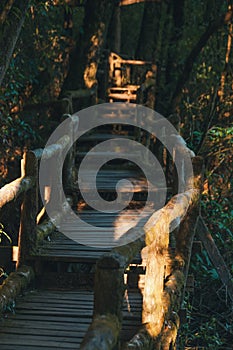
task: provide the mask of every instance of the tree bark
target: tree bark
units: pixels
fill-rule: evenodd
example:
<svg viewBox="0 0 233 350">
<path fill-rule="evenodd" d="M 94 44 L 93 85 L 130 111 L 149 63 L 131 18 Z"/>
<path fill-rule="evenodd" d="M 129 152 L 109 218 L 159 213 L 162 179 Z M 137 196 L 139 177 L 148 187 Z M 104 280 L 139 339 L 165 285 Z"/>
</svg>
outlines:
<svg viewBox="0 0 233 350">
<path fill-rule="evenodd" d="M 0 59 L 0 87 L 2 83 L 7 70 L 18 39 L 25 20 L 26 12 L 29 4 L 29 0 L 15 0 L 15 1 L 9 12 L 7 16 L 7 23 L 5 16 L 2 11 L 3 19 L 3 24 L 0 23 L 1 34 L 0 37 L 0 50 L 1 54 Z"/>
<path fill-rule="evenodd" d="M 85 7 L 85 14 L 83 28 L 83 34 L 80 34 L 75 51 L 71 54 L 70 65 L 70 69 L 64 83 L 62 91 L 69 90 L 75 90 L 81 87 L 92 88 L 97 82 L 96 75 L 101 54 L 101 50 L 104 48 L 109 25 L 115 5 L 115 2 L 111 0 L 87 0 Z"/>
</svg>

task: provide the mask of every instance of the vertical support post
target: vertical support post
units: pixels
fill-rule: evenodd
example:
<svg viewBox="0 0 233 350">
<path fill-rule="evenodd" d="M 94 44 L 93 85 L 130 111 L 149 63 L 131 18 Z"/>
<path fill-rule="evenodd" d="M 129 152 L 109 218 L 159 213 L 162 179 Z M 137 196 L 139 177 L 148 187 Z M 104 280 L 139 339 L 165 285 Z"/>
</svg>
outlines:
<svg viewBox="0 0 233 350">
<path fill-rule="evenodd" d="M 144 293 L 143 304 L 142 319 L 142 323 L 147 325 L 147 329 L 151 337 L 155 337 L 159 335 L 162 329 L 164 319 L 163 300 L 164 280 L 165 268 L 169 236 L 169 227 L 167 227 L 166 233 L 167 237 L 164 237 L 165 235 L 158 232 L 158 237 L 148 248 L 147 268 L 146 271 Z"/>
<path fill-rule="evenodd" d="M 103 258 L 98 261 L 95 279 L 95 288 L 94 311 L 94 315 L 111 314 L 116 315 L 121 322 L 122 319 L 122 308 L 123 296 L 125 291 L 124 280 L 124 269 L 118 266 L 118 267 L 114 266 L 115 261 L 108 259 Z"/>
<path fill-rule="evenodd" d="M 115 340 L 111 343 L 115 343 L 116 347 L 111 347 L 111 349 L 118 349 L 119 336 L 119 332 L 121 328 L 122 318 L 122 307 L 124 294 L 125 290 L 124 279 L 124 267 L 120 265 L 118 261 L 114 258 L 108 257 L 103 257 L 98 261 L 97 266 L 95 277 L 94 298 L 94 310 L 93 314 L 94 320 L 99 317 L 106 315 L 111 318 L 114 322 L 114 326 L 111 326 L 111 323 L 108 324 L 109 329 L 115 329 L 114 334 Z"/>
<path fill-rule="evenodd" d="M 175 168 L 176 148 L 177 147 L 174 147 L 171 156 L 167 151 L 167 160 L 166 171 L 168 183 L 171 184 L 172 189 L 172 193 L 173 195 L 177 194 L 178 190 L 178 181 L 176 172 Z M 174 126 L 178 133 L 180 133 L 180 118 L 178 114 L 172 114 L 167 118 L 170 123 Z"/>
<path fill-rule="evenodd" d="M 73 138 L 73 130 L 72 119 L 70 114 L 66 114 L 62 116 L 65 120 L 65 118 L 69 118 L 69 122 L 67 128 L 67 129 L 65 132 L 70 138 L 72 146 L 71 147 L 66 156 L 63 169 L 63 182 L 65 190 L 70 190 L 72 186 L 73 182 L 73 178 L 72 174 L 73 170 L 73 160 L 74 156 Z"/>
<path fill-rule="evenodd" d="M 79 120 L 77 116 L 65 115 L 62 117 L 67 117 L 69 118 L 69 122 L 67 126 L 66 134 L 69 136 L 70 140 L 69 145 L 72 145 L 71 146 L 66 157 L 66 159 L 64 163 L 63 174 L 63 182 L 65 190 L 72 192 L 73 187 L 76 180 L 75 160 L 76 150 L 76 146 L 74 141 L 75 135 L 76 132 L 79 124 Z"/>
<path fill-rule="evenodd" d="M 185 282 L 182 295 L 182 300 L 183 302 L 186 285 L 190 262 L 192 249 L 194 234 L 195 234 L 196 222 L 198 217 L 199 211 L 199 196 L 201 191 L 203 176 L 203 158 L 197 156 L 192 159 L 193 168 L 194 176 L 194 187 L 197 191 L 197 197 L 189 208 L 185 218 L 181 224 L 179 229 L 176 235 L 176 251 L 177 257 L 183 259 L 185 263 L 183 270 Z"/>
<path fill-rule="evenodd" d="M 63 202 L 62 195 L 62 173 L 61 175 L 62 167 L 62 154 L 63 150 L 59 149 L 56 154 L 51 157 L 47 161 L 51 163 L 52 161 L 52 167 L 49 167 L 54 170 L 52 170 L 52 174 L 48 174 L 50 175 L 49 180 L 50 194 L 50 198 L 46 208 L 50 207 L 49 209 L 50 213 L 54 213 L 54 214 L 60 211 L 61 211 L 61 203 Z"/>
<path fill-rule="evenodd" d="M 24 172 L 25 176 L 29 176 L 33 178 L 35 182 L 34 186 L 25 193 L 22 205 L 21 212 L 21 217 L 19 235 L 19 253 L 17 267 L 21 265 L 26 263 L 27 257 L 35 248 L 37 243 L 36 228 L 36 222 L 38 210 L 38 159 L 36 155 L 33 151 L 29 151 L 24 154 Z"/>
</svg>

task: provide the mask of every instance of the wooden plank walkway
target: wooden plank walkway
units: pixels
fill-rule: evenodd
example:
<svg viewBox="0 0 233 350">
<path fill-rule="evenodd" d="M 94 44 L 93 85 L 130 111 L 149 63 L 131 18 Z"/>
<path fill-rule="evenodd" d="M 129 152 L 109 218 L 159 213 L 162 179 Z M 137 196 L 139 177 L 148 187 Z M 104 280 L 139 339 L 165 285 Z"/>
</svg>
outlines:
<svg viewBox="0 0 233 350">
<path fill-rule="evenodd" d="M 24 296 L 19 297 L 16 303 L 15 314 L 9 313 L 0 321 L 0 341 L 2 350 L 21 350 L 25 349 L 38 350 L 49 350 L 57 348 L 62 350 L 69 349 L 73 350 L 78 349 L 92 319 L 93 305 L 93 292 L 89 290 L 55 291 L 50 290 L 35 290 L 27 292 Z M 121 335 L 122 342 L 129 340 L 141 324 L 141 303 L 142 299 L 139 292 L 132 291 L 128 293 L 127 297 L 124 301 L 123 312 L 123 325 Z"/>
<path fill-rule="evenodd" d="M 115 244 L 117 247 L 119 240 L 124 240 L 124 236 L 128 231 L 130 229 L 136 227 L 139 223 L 139 216 L 142 209 L 140 208 L 141 204 L 137 202 L 134 209 L 128 209 L 119 214 L 96 212 L 92 210 L 84 210 L 78 213 L 80 218 L 91 226 L 87 228 L 83 225 L 77 225 L 75 214 L 74 215 L 74 222 L 69 221 L 62 224 L 62 228 L 68 232 L 70 238 L 58 231 L 53 232 L 49 237 L 49 240 L 44 240 L 36 251 L 28 258 L 32 260 L 51 261 L 58 261 L 75 262 L 93 264 L 104 254 L 111 250 L 112 246 L 105 246 L 105 235 L 108 236 L 108 231 L 103 234 L 103 228 L 111 230 L 114 226 Z M 148 214 L 146 210 L 142 215 L 140 225 L 147 221 Z M 94 242 L 95 246 L 77 243 L 84 240 L 88 241 L 88 237 L 92 243 Z M 141 264 L 141 256 L 138 255 L 132 263 Z M 137 203 L 139 208 L 136 207 Z"/>
</svg>

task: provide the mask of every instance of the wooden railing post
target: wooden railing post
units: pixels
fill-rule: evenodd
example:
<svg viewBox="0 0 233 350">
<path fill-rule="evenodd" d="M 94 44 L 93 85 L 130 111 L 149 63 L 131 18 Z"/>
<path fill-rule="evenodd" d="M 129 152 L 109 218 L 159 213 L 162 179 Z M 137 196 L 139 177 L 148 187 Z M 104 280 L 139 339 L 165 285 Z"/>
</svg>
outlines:
<svg viewBox="0 0 233 350">
<path fill-rule="evenodd" d="M 110 253 L 106 254 L 98 261 L 97 266 L 95 279 L 94 298 L 94 310 L 92 323 L 81 345 L 80 349 L 84 350 L 99 349 L 104 349 L 109 350 L 118 348 L 119 334 L 121 328 L 122 316 L 122 306 L 125 289 L 124 278 L 124 273 L 126 268 L 136 255 L 145 246 L 144 237 L 142 237 L 131 243 L 113 249 Z M 135 236 L 138 237 L 140 233 L 135 231 Z M 101 336 L 106 333 L 106 337 Z"/>
<path fill-rule="evenodd" d="M 177 308 L 173 305 L 179 305 L 181 292 L 184 281 L 183 272 L 179 271 L 173 272 L 174 266 L 179 260 L 175 261 L 175 255 L 170 256 L 169 249 L 170 237 L 169 233 L 174 230 L 173 226 L 174 222 L 178 223 L 184 219 L 187 211 L 189 212 L 189 206 L 193 207 L 197 201 L 199 196 L 199 191 L 198 184 L 200 184 L 200 178 L 195 169 L 194 174 L 194 186 L 190 188 L 191 180 L 186 173 L 183 175 L 184 187 L 184 192 L 173 197 L 166 206 L 153 214 L 144 227 L 146 238 L 146 242 L 148 246 L 148 255 L 145 282 L 142 319 L 151 338 L 158 341 L 164 329 L 164 322 L 169 319 L 172 308 L 177 312 Z M 172 336 L 175 337 L 177 326 Z M 194 160 L 194 164 L 199 163 Z M 184 244 L 188 244 L 186 239 Z M 168 267 L 169 272 L 165 271 Z"/>
<path fill-rule="evenodd" d="M 62 118 L 69 118 L 67 125 L 66 135 L 69 136 L 70 140 L 70 144 L 71 146 L 66 157 L 63 169 L 63 182 L 65 190 L 68 190 L 68 192 L 72 192 L 73 190 L 74 184 L 77 179 L 76 178 L 75 156 L 76 154 L 76 145 L 74 141 L 75 137 L 75 134 L 78 128 L 79 124 L 79 120 L 78 116 L 71 116 L 70 114 L 66 114 L 62 116 L 64 117 Z"/>
<path fill-rule="evenodd" d="M 19 251 L 17 267 L 25 263 L 28 255 L 35 249 L 37 241 L 36 226 L 36 221 L 38 210 L 38 159 L 35 152 L 29 151 L 24 154 L 24 172 L 25 176 L 31 177 L 35 180 L 34 186 L 27 191 L 24 195 L 21 211 L 21 217 L 19 235 Z"/>
<path fill-rule="evenodd" d="M 147 241 L 152 239 L 153 243 L 148 246 L 148 251 L 145 281 L 143 304 L 142 323 L 147 324 L 148 330 L 152 338 L 158 336 L 161 331 L 163 324 L 163 295 L 164 283 L 165 267 L 168 247 L 169 241 L 169 221 L 164 220 L 162 223 L 164 228 L 159 232 L 159 224 L 158 227 L 155 238 L 150 237 L 151 233 L 154 236 L 153 232 L 147 231 L 146 232 Z"/>
<path fill-rule="evenodd" d="M 186 282 L 188 275 L 189 268 L 191 256 L 193 241 L 195 232 L 196 224 L 197 219 L 199 214 L 199 196 L 201 191 L 203 178 L 203 158 L 199 157 L 194 157 L 192 161 L 193 165 L 194 177 L 194 187 L 197 191 L 197 195 L 196 198 L 190 206 L 187 212 L 185 219 L 181 224 L 176 236 L 176 254 L 178 259 L 184 261 L 184 265 L 183 269 L 184 277 L 185 281 L 183 290 L 182 301 L 184 298 L 184 294 L 186 286 Z"/>
</svg>

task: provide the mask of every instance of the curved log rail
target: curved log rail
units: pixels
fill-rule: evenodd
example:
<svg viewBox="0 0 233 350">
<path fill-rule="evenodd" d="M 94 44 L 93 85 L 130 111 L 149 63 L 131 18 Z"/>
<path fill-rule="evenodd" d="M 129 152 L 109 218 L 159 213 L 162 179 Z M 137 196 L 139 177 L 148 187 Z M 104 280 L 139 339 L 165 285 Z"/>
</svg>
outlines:
<svg viewBox="0 0 233 350">
<path fill-rule="evenodd" d="M 194 187 L 190 189 L 190 179 L 186 179 L 185 186 L 185 192 L 174 196 L 164 207 L 153 214 L 144 226 L 143 233 L 135 231 L 135 236 L 142 237 L 127 245 L 113 249 L 110 253 L 106 254 L 98 261 L 95 279 L 95 285 L 93 321 L 81 345 L 81 350 L 92 350 L 102 348 L 103 319 L 104 321 L 104 332 L 109 335 L 104 341 L 104 349 L 114 349 L 119 347 L 119 336 L 122 319 L 122 306 L 125 289 L 124 280 L 124 274 L 126 269 L 135 256 L 146 246 L 147 250 L 146 275 L 143 297 L 142 327 L 130 342 L 123 346 L 124 350 L 135 349 L 155 349 L 157 345 L 161 349 L 174 349 L 179 323 L 178 312 L 180 308 L 182 299 L 182 293 L 186 279 L 190 256 L 195 225 L 191 226 L 189 221 L 196 221 L 198 204 L 201 186 L 203 158 L 193 157 L 194 180 Z M 180 230 L 176 235 L 176 247 L 174 253 L 170 247 L 170 227 L 174 220 L 188 221 L 188 228 L 180 226 Z"/>
<path fill-rule="evenodd" d="M 32 279 L 33 272 L 31 267 L 27 267 L 27 258 L 37 247 L 39 242 L 55 229 L 64 214 L 60 212 L 54 213 L 52 220 L 48 220 L 38 225 L 39 197 L 39 163 L 43 154 L 43 158 L 49 161 L 52 159 L 56 162 L 58 167 L 62 154 L 73 144 L 72 137 L 72 133 L 74 126 L 76 127 L 78 123 L 78 118 L 69 116 L 70 122 L 66 135 L 61 138 L 54 144 L 50 145 L 44 149 L 39 149 L 32 151 L 26 151 L 24 154 L 21 167 L 21 177 L 4 186 L 0 190 L 0 209 L 23 194 L 21 209 L 20 222 L 19 239 L 18 244 L 19 248 L 17 264 L 17 271 L 9 276 L 0 288 L 0 312 L 3 311 L 8 302 L 11 302 L 14 298 Z M 48 186 L 51 186 L 51 181 L 58 181 L 54 178 L 49 179 Z M 68 160 L 65 165 L 70 168 L 72 165 Z M 64 212 L 68 206 L 67 204 L 63 206 Z M 74 152 L 71 147 L 70 153 Z M 61 174 L 55 174 L 59 177 Z M 26 278 L 17 278 L 23 276 Z M 67 158 L 71 161 L 70 157 Z"/>
<path fill-rule="evenodd" d="M 38 183 L 38 163 L 42 156 L 44 149 L 39 149 L 34 151 L 28 151 L 24 153 L 22 172 L 23 175 L 19 178 L 6 185 L 0 189 L 0 208 L 19 197 L 21 194 L 25 194 L 22 202 L 21 223 L 20 232 L 23 233 L 24 239 L 28 238 L 27 246 L 30 250 L 34 248 L 37 242 L 37 229 L 36 225 L 38 212 L 38 198 L 39 194 Z M 44 154 L 47 159 L 64 150 L 67 145 L 70 137 L 66 136 L 58 141 L 56 145 L 51 145 L 46 149 Z M 20 244 L 24 244 L 21 240 Z M 21 260 L 21 255 L 19 260 Z"/>
<path fill-rule="evenodd" d="M 86 91 L 80 90 L 67 92 L 61 100 L 50 102 L 43 105 L 29 105 L 24 107 L 25 110 L 37 109 L 40 107 L 52 107 L 59 108 L 63 113 L 62 119 L 66 118 L 70 118 L 70 124 L 66 135 L 59 140 L 54 145 L 50 145 L 45 149 L 40 149 L 25 152 L 23 158 L 21 166 L 21 177 L 4 186 L 0 190 L 0 210 L 6 205 L 11 202 L 22 196 L 21 206 L 20 227 L 18 244 L 19 248 L 17 263 L 17 271 L 11 274 L 0 287 L 0 313 L 4 311 L 9 304 L 33 281 L 35 275 L 31 266 L 25 266 L 28 263 L 27 258 L 37 247 L 40 241 L 41 241 L 52 232 L 59 223 L 64 213 L 55 212 L 52 220 L 46 220 L 40 224 L 38 224 L 40 216 L 44 209 L 39 214 L 39 188 L 38 184 L 39 170 L 39 164 L 41 157 L 49 159 L 54 158 L 59 162 L 60 156 L 66 150 L 67 146 L 72 145 L 73 141 L 72 129 L 77 126 L 78 122 L 77 117 L 70 116 L 73 112 L 73 105 L 75 101 L 80 100 L 79 104 L 85 104 L 88 106 L 96 103 L 96 96 L 97 90 L 94 88 Z M 74 167 L 74 147 L 71 147 L 66 158 L 63 171 L 65 175 L 64 188 L 74 180 L 72 177 L 73 172 L 69 170 Z M 66 212 L 67 204 L 63 208 Z M 56 153 L 58 156 L 54 157 Z"/>
</svg>

